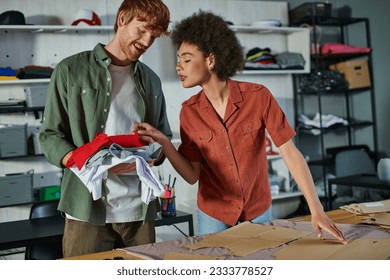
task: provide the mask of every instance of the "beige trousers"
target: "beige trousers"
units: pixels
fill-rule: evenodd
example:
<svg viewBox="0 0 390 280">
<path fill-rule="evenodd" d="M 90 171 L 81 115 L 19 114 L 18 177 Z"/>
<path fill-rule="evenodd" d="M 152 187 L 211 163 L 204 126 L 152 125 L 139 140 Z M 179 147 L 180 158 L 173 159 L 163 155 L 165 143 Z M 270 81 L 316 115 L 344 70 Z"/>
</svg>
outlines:
<svg viewBox="0 0 390 280">
<path fill-rule="evenodd" d="M 103 226 L 96 225 L 85 222 L 65 218 L 65 224 L 64 235 L 62 244 L 63 246 L 63 258 L 76 256 L 126 247 L 141 245 L 155 242 L 155 221 L 145 222 L 141 221 L 126 223 L 119 223 L 107 224 Z"/>
</svg>

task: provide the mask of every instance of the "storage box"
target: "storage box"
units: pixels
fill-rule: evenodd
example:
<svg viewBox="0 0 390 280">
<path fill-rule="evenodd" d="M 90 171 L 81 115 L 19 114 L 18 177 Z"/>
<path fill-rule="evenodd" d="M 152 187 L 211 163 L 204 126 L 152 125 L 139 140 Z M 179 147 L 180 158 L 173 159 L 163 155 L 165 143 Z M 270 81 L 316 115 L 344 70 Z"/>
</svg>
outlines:
<svg viewBox="0 0 390 280">
<path fill-rule="evenodd" d="M 37 125 L 39 126 L 29 126 L 28 129 L 28 135 L 30 135 L 29 139 L 30 143 L 31 152 L 30 150 L 29 153 L 37 155 L 39 155 L 43 154 L 43 153 L 39 140 L 39 135 L 41 127 L 41 125 Z"/>
<path fill-rule="evenodd" d="M 18 125 L 0 124 L 0 158 L 20 156 L 23 156 L 27 155 L 27 124 L 23 125 Z"/>
<path fill-rule="evenodd" d="M 8 206 L 29 203 L 33 201 L 32 175 L 32 173 L 25 173 L 21 174 L 16 174 L 12 175 L 0 176 L 0 206 Z"/>
<path fill-rule="evenodd" d="M 27 107 L 41 107 L 45 106 L 48 88 L 47 84 L 46 86 L 31 86 L 24 89 Z"/>
<path fill-rule="evenodd" d="M 368 68 L 368 63 L 364 60 L 354 60 L 350 61 L 343 62 L 331 65 L 328 67 L 332 70 L 336 70 L 342 73 L 345 78 L 349 84 L 349 89 L 354 89 L 367 87 L 371 87 L 370 74 Z"/>
<path fill-rule="evenodd" d="M 40 173 L 34 173 L 33 178 L 33 187 L 36 188 L 40 188 L 48 186 L 56 186 L 61 184 L 62 172 L 61 170 L 57 171 L 51 171 Z"/>
<path fill-rule="evenodd" d="M 319 17 L 324 18 L 331 17 L 332 11 L 332 4 L 327 2 L 313 2 L 311 3 L 304 3 L 294 8 L 289 11 L 289 17 L 290 23 L 294 24 L 308 22 L 306 21 L 312 22 L 310 17 Z"/>
</svg>

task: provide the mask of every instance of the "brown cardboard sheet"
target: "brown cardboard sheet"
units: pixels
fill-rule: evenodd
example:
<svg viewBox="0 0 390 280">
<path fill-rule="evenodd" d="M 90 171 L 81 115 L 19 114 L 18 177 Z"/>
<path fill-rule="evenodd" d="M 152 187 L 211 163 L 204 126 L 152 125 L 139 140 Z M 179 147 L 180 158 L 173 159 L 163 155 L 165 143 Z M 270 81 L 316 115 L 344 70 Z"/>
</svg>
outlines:
<svg viewBox="0 0 390 280">
<path fill-rule="evenodd" d="M 371 214 L 366 217 L 362 218 L 362 222 L 369 224 L 379 225 L 390 226 L 390 213 L 374 213 L 376 214 Z"/>
<path fill-rule="evenodd" d="M 327 259 L 328 257 L 344 247 L 345 245 L 342 244 L 333 239 L 319 239 L 316 237 L 311 236 L 309 237 L 305 237 L 289 244 L 289 246 L 286 246 L 273 254 L 277 259 L 282 260 L 292 260 L 296 259 L 303 260 L 320 260 Z"/>
<path fill-rule="evenodd" d="M 172 252 L 168 252 L 164 254 L 164 260 L 221 260 L 225 259 L 225 257 L 221 257 L 209 256 L 192 254 L 188 253 Z"/>
<path fill-rule="evenodd" d="M 312 234 L 308 231 L 301 231 L 287 228 L 270 226 L 266 226 L 255 224 L 248 222 L 244 222 L 237 226 L 216 234 L 207 236 L 200 242 L 186 246 L 188 248 L 193 250 L 210 247 L 220 247 L 227 248 L 229 252 L 228 255 L 241 256 L 245 256 L 257 251 L 271 248 L 275 248 L 299 238 Z"/>
<path fill-rule="evenodd" d="M 357 214 L 358 215 L 375 213 L 384 212 L 390 212 L 390 199 L 386 200 L 372 202 L 356 203 L 343 206 L 339 207 L 351 213 Z"/>
<path fill-rule="evenodd" d="M 294 243 L 301 244 L 299 248 L 293 251 L 289 257 L 283 257 L 286 259 L 303 260 L 310 259 L 325 259 L 324 254 L 330 259 L 371 259 L 372 257 L 366 255 L 367 252 L 380 259 L 390 252 L 388 246 L 390 238 L 390 233 L 378 228 L 374 225 L 360 224 L 356 225 L 346 224 L 338 224 L 349 243 L 346 246 L 339 243 L 331 236 L 324 231 L 322 239 L 318 239 L 314 230 L 310 222 L 301 221 L 275 220 L 261 226 L 259 225 L 249 226 L 241 224 L 224 232 L 224 242 L 230 238 L 236 237 L 237 232 L 242 235 L 236 244 L 242 244 L 249 246 L 245 241 L 246 237 L 250 240 L 258 235 L 258 239 L 268 244 L 264 246 L 256 244 L 257 251 L 250 250 L 246 251 L 239 249 L 240 255 L 233 255 L 230 249 L 233 248 L 233 252 L 237 254 L 236 247 L 227 244 L 226 247 L 207 247 L 199 246 L 203 240 L 220 234 L 216 234 L 201 236 L 195 236 L 173 240 L 124 248 L 131 253 L 138 253 L 153 259 L 201 259 L 252 260 L 276 260 L 277 252 L 281 252 L 287 248 L 292 247 Z M 272 242 L 268 243 L 270 240 L 263 237 L 274 236 L 273 242 L 284 242 L 283 244 L 274 248 L 270 248 L 260 249 L 263 247 L 273 247 Z M 383 254 L 379 255 L 372 254 L 372 250 L 381 252 L 381 248 L 377 249 L 377 243 L 383 248 Z M 295 231 L 302 232 L 309 232 L 311 235 L 292 235 Z M 188 249 L 193 244 L 198 244 L 193 247 L 202 247 L 198 249 Z M 355 247 L 362 248 L 363 251 L 356 250 Z M 287 234 L 287 239 L 283 239 L 285 234 Z M 372 240 L 378 241 L 372 244 Z M 272 228 L 279 228 L 273 231 Z M 221 242 L 217 245 L 221 246 Z M 210 245 L 215 246 L 215 243 Z M 281 234 L 279 237 L 279 230 Z M 271 233 L 278 233 L 274 235 Z"/>
<path fill-rule="evenodd" d="M 335 260 L 383 260 L 390 259 L 390 239 L 356 239 L 351 242 L 326 259 Z"/>
<path fill-rule="evenodd" d="M 390 257 L 390 239 L 356 239 L 345 245 L 335 242 L 335 240 L 319 240 L 313 237 L 305 237 L 292 243 L 288 246 L 273 254 L 278 260 L 291 260 L 295 259 L 306 260 L 357 260 L 361 259 L 368 260 L 385 260 Z"/>
<path fill-rule="evenodd" d="M 390 231 L 390 226 L 384 225 L 380 225 L 380 229 L 381 228 L 387 231 Z"/>
<path fill-rule="evenodd" d="M 386 212 L 385 213 L 381 212 L 382 213 L 376 213 L 370 214 L 366 216 L 363 216 L 361 222 L 364 223 L 369 224 L 376 225 L 381 229 L 389 231 L 390 229 L 390 213 Z"/>
</svg>

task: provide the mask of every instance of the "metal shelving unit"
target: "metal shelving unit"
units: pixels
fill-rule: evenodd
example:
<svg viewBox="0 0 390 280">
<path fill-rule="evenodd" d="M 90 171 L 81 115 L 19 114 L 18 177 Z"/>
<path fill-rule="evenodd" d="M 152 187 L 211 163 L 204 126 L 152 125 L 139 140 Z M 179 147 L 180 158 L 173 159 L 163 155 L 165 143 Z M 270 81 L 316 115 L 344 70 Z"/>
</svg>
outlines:
<svg viewBox="0 0 390 280">
<path fill-rule="evenodd" d="M 0 66 L 5 67 L 10 67 L 15 70 L 32 65 L 50 67 L 54 68 L 56 64 L 64 58 L 75 53 L 93 48 L 97 42 L 108 43 L 114 31 L 113 26 L 82 26 L 54 25 L 0 25 Z M 32 86 L 47 86 L 51 78 L 12 79 L 0 81 L 0 100 L 5 101 L 0 108 L 0 123 L 5 124 L 19 125 L 26 124 L 28 133 L 40 125 L 44 107 L 28 107 L 27 103 L 23 104 L 12 105 L 5 102 L 11 99 L 22 100 L 26 99 L 25 88 Z M 5 177 L 12 173 L 23 173 L 27 170 L 34 169 L 32 189 L 33 195 L 41 187 L 51 185 L 51 181 L 57 183 L 57 177 L 48 175 L 53 173 L 61 175 L 62 171 L 47 162 L 46 158 L 41 154 L 29 154 L 29 148 L 31 144 L 27 138 L 28 151 L 26 155 L 4 157 L 0 158 L 0 170 L 1 176 Z M 35 197 L 31 197 L 31 201 L 22 201 L 12 200 L 12 205 L 19 205 L 28 204 L 35 201 Z M 0 196 L 3 197 L 7 190 L 2 184 L 0 191 Z M 0 207 L 9 207 L 10 203 L 0 203 Z"/>
<path fill-rule="evenodd" d="M 305 75 L 294 74 L 294 104 L 297 135 L 297 145 L 308 159 L 308 165 L 324 179 L 324 186 L 326 186 L 326 174 L 333 168 L 334 160 L 327 152 L 328 149 L 344 146 L 348 148 L 362 144 L 367 144 L 372 152 L 374 162 L 378 153 L 376 120 L 375 95 L 371 52 L 359 53 L 348 53 L 326 54 L 318 52 L 316 47 L 311 55 L 311 73 L 329 69 L 329 65 L 342 62 L 359 59 L 367 60 L 368 69 L 370 74 L 371 86 L 362 88 L 351 89 L 312 91 L 307 91 L 299 85 Z M 359 30 L 359 39 L 364 39 L 364 45 L 359 45 L 359 47 L 371 48 L 370 29 L 368 18 L 344 18 L 318 17 L 314 15 L 303 18 L 298 22 L 293 22 L 291 26 L 299 26 L 304 23 L 312 26 L 319 26 L 322 33 L 323 39 L 327 31 L 331 31 L 332 39 L 338 43 L 352 46 L 353 31 Z M 343 116 L 349 123 L 327 127 L 323 127 L 322 116 L 331 112 L 337 107 L 342 108 Z M 315 109 L 320 115 L 319 127 L 305 126 L 299 119 L 299 115 Z M 356 110 L 354 102 L 357 98 L 367 100 L 364 110 Z M 321 43 L 316 41 L 318 29 L 312 28 L 313 45 L 324 43 L 324 38 Z M 307 145 L 316 141 L 320 142 L 316 150 Z M 362 137 L 359 133 L 364 130 L 368 132 Z M 328 135 L 333 135 L 333 139 L 328 142 Z M 363 116 L 362 111 L 370 113 Z M 308 106 L 310 100 L 312 107 Z"/>
</svg>

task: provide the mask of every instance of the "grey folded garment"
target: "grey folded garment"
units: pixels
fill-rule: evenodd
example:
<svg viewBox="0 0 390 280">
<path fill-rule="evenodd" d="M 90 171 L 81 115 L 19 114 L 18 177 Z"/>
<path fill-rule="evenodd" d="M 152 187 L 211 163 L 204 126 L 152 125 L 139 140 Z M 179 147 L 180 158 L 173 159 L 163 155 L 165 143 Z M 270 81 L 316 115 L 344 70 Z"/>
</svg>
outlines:
<svg viewBox="0 0 390 280">
<path fill-rule="evenodd" d="M 280 65 L 281 69 L 304 69 L 305 63 L 305 61 L 301 53 L 284 52 L 279 54 L 275 55 L 275 59 L 277 64 Z"/>
<path fill-rule="evenodd" d="M 125 148 L 125 150 L 130 152 L 134 155 L 137 155 L 142 157 L 147 161 L 153 160 L 157 160 L 159 157 L 162 151 L 162 147 L 159 143 L 155 142 L 147 146 L 140 147 L 134 148 Z"/>
<path fill-rule="evenodd" d="M 154 160 L 158 159 L 162 151 L 162 147 L 159 143 L 155 142 L 147 146 L 130 148 L 125 148 L 117 144 L 113 144 L 106 148 L 101 149 L 88 159 L 85 164 L 86 168 L 89 168 L 95 166 L 103 165 L 107 163 L 111 157 L 115 157 L 123 159 L 132 155 L 140 156 L 147 161 Z"/>
</svg>

